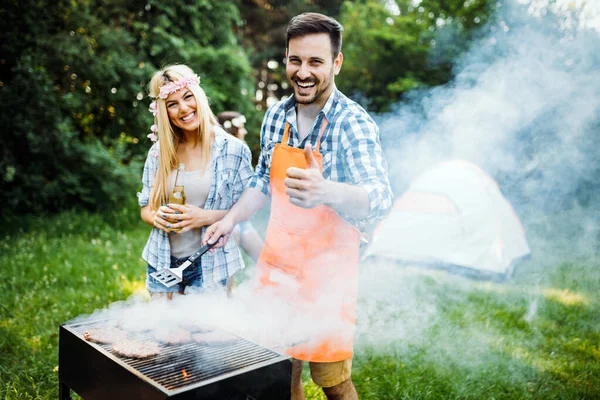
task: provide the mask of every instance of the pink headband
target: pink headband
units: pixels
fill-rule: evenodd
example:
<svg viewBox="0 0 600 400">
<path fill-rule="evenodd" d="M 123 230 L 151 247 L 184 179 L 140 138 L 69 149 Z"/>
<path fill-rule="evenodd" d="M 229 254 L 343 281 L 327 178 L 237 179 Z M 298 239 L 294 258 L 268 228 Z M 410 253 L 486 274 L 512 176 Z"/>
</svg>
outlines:
<svg viewBox="0 0 600 400">
<path fill-rule="evenodd" d="M 162 99 L 166 99 L 169 95 L 182 89 L 190 86 L 194 86 L 199 85 L 200 79 L 197 75 L 193 75 L 188 77 L 184 77 L 174 82 L 170 82 L 161 87 L 160 88 L 159 96 L 158 97 Z"/>
<path fill-rule="evenodd" d="M 169 95 L 187 87 L 199 85 L 200 79 L 197 75 L 193 75 L 188 77 L 184 77 L 174 82 L 170 82 L 160 87 L 159 94 L 159 99 L 166 99 Z M 159 139 L 156 134 L 158 132 L 158 128 L 156 124 L 151 125 L 151 133 L 146 136 L 152 141 L 154 142 Z M 154 100 L 150 105 L 148 110 L 156 117 L 158 113 L 157 104 Z"/>
</svg>

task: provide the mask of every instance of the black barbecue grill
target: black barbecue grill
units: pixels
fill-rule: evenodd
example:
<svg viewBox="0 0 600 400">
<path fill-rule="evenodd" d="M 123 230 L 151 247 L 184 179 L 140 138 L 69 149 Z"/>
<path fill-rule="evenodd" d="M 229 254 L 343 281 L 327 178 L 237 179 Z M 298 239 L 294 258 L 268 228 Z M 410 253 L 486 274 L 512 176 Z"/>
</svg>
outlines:
<svg viewBox="0 0 600 400">
<path fill-rule="evenodd" d="M 162 345 L 159 355 L 143 359 L 138 359 L 120 356 L 111 351 L 112 345 L 97 344 L 84 340 L 83 333 L 93 327 L 114 326 L 108 320 L 75 323 L 68 322 L 60 327 L 59 350 L 59 364 L 60 400 L 70 399 L 70 390 L 74 391 L 87 400 L 177 399 L 244 400 L 276 400 L 290 398 L 291 364 L 290 358 L 239 337 L 221 344 L 212 345 L 193 342 L 177 345 Z M 131 333 L 130 338 L 140 340 L 154 340 L 149 332 Z"/>
</svg>

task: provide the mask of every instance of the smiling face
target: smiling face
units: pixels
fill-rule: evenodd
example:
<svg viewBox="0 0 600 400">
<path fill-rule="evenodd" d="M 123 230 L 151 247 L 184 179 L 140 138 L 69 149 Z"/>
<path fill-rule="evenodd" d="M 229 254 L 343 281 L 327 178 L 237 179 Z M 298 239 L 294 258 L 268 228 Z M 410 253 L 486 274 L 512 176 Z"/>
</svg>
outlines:
<svg viewBox="0 0 600 400">
<path fill-rule="evenodd" d="M 320 105 L 324 105 L 333 89 L 334 77 L 340 70 L 343 58 L 341 53 L 332 59 L 332 49 L 330 37 L 325 33 L 320 33 L 296 37 L 289 40 L 287 54 L 286 75 L 293 89 L 296 101 L 300 104 L 309 104 L 316 103 Z"/>
<path fill-rule="evenodd" d="M 186 88 L 170 94 L 165 101 L 168 115 L 170 120 L 173 125 L 181 129 L 186 133 L 197 133 L 199 128 L 200 120 L 197 113 L 197 104 L 196 99 L 192 92 L 187 88 Z"/>
</svg>

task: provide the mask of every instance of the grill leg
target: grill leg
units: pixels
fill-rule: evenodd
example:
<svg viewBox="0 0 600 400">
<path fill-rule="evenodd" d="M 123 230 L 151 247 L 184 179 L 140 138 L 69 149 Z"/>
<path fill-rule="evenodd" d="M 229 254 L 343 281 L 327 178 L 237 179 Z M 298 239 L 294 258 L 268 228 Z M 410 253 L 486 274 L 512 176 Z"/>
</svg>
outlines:
<svg viewBox="0 0 600 400">
<path fill-rule="evenodd" d="M 59 400 L 71 400 L 71 396 L 70 389 L 67 385 L 62 382 L 60 382 L 59 385 Z"/>
</svg>

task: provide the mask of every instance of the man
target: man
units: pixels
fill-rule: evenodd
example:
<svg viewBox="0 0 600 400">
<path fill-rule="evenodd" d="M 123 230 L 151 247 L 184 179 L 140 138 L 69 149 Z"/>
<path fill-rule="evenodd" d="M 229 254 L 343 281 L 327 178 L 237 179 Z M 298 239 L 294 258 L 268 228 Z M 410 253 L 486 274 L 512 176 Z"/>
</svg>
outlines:
<svg viewBox="0 0 600 400">
<path fill-rule="evenodd" d="M 288 348 L 287 353 L 293 357 L 292 384 L 292 399 L 304 399 L 301 381 L 302 360 L 309 361 L 313 380 L 322 388 L 328 399 L 357 399 L 357 393 L 350 378 L 356 299 L 360 239 L 367 222 L 384 217 L 391 210 L 392 196 L 377 126 L 364 109 L 337 90 L 334 80 L 341 68 L 343 59 L 341 48 L 343 27 L 335 20 L 317 13 L 306 13 L 292 18 L 287 31 L 286 74 L 294 93 L 288 98 L 272 106 L 266 113 L 261 130 L 261 152 L 255 173 L 241 197 L 222 220 L 207 229 L 203 240 L 212 243 L 221 237 L 220 242 L 224 242 L 237 223 L 248 219 L 272 198 L 271 213 L 264 247 L 257 264 L 257 274 L 262 287 L 273 289 L 302 314 L 315 316 L 315 330 L 307 339 Z"/>
</svg>

